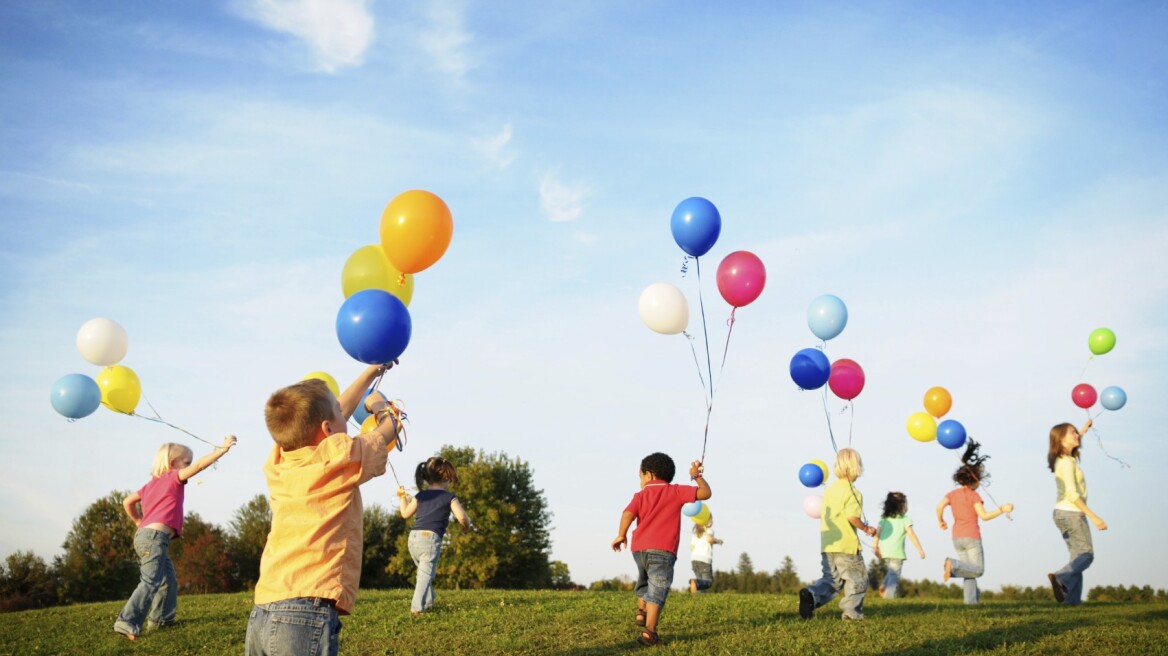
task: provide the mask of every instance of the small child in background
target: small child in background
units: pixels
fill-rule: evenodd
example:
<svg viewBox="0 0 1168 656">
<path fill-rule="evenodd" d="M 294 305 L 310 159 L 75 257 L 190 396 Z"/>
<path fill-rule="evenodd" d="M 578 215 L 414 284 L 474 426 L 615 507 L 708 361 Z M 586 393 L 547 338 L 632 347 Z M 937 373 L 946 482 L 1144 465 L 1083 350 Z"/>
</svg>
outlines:
<svg viewBox="0 0 1168 656">
<path fill-rule="evenodd" d="M 884 503 L 883 514 L 878 526 L 879 531 L 875 541 L 875 554 L 877 558 L 882 558 L 886 568 L 886 576 L 879 589 L 882 598 L 896 598 L 903 565 L 905 558 L 905 537 L 910 538 L 922 560 L 926 557 L 913 527 L 912 521 L 907 515 L 907 498 L 902 492 L 889 492 Z"/>
<path fill-rule="evenodd" d="M 863 600 L 868 586 L 866 569 L 856 531 L 858 529 L 871 536 L 877 535 L 877 529 L 862 520 L 862 494 L 852 485 L 863 473 L 862 461 L 859 453 L 849 447 L 838 451 L 834 469 L 837 479 L 823 494 L 821 512 L 821 560 L 823 575 L 817 582 L 799 591 L 799 614 L 804 619 L 811 619 L 814 609 L 827 603 L 841 591 L 840 604 L 843 620 L 863 620 Z"/>
<path fill-rule="evenodd" d="M 712 551 L 715 544 L 723 544 L 722 540 L 715 537 L 711 522 L 705 526 L 695 523 L 691 540 L 691 564 L 695 577 L 689 580 L 690 592 L 694 594 L 709 589 L 713 583 Z"/>
<path fill-rule="evenodd" d="M 134 641 L 145 625 L 151 629 L 165 627 L 174 623 L 176 618 L 178 585 L 175 568 L 168 554 L 170 540 L 181 538 L 186 481 L 213 464 L 237 442 L 235 435 L 228 435 L 214 451 L 192 463 L 194 451 L 182 444 L 164 443 L 156 453 L 153 463 L 151 480 L 139 490 L 122 500 L 125 511 L 138 528 L 134 538 L 134 547 L 140 562 L 140 581 L 114 623 L 114 631 Z"/>
<path fill-rule="evenodd" d="M 641 645 L 652 646 L 663 644 L 656 630 L 673 578 L 673 572 L 680 535 L 680 511 L 684 504 L 711 498 L 711 491 L 702 474 L 701 462 L 693 461 L 689 474 L 697 483 L 697 487 L 671 484 L 675 471 L 675 464 L 669 456 L 663 453 L 652 453 L 641 461 L 639 472 L 641 490 L 634 495 L 622 514 L 617 536 L 612 542 L 612 550 L 618 552 L 627 542 L 627 533 L 633 521 L 637 522 L 630 547 L 638 570 L 638 578 L 635 590 L 637 599 L 636 624 L 642 628 L 638 641 Z"/>
<path fill-rule="evenodd" d="M 470 520 L 458 499 L 448 488 L 458 483 L 458 477 L 454 466 L 443 457 L 435 456 L 418 465 L 415 472 L 415 482 L 420 491 L 416 497 L 408 497 L 404 487 L 398 487 L 397 494 L 401 499 L 400 514 L 404 519 L 417 515 L 408 538 L 408 549 L 417 568 L 415 589 L 410 608 L 410 616 L 417 617 L 433 606 L 435 597 L 433 587 L 437 564 L 440 556 L 443 538 L 452 512 L 462 529 L 469 530 Z"/>
</svg>

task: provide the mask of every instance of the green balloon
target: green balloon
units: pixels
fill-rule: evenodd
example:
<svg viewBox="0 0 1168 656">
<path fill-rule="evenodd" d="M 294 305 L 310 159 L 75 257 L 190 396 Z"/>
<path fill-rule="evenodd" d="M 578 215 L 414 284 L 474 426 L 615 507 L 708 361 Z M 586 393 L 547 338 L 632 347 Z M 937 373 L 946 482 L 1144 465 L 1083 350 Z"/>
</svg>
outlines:
<svg viewBox="0 0 1168 656">
<path fill-rule="evenodd" d="M 1092 353 L 1096 355 L 1101 355 L 1107 353 L 1113 349 L 1116 343 L 1116 337 L 1113 331 L 1107 328 L 1098 328 L 1091 333 L 1089 337 L 1089 347 Z"/>
</svg>

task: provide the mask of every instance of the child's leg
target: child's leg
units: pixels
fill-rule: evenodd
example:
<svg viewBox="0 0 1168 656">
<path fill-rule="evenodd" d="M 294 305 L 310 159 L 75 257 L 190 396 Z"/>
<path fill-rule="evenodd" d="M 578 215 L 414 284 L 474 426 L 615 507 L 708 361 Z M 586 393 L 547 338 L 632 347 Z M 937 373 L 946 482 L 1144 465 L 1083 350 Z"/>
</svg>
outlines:
<svg viewBox="0 0 1168 656">
<path fill-rule="evenodd" d="M 151 529 L 144 528 L 138 530 L 134 539 L 134 546 L 140 562 L 140 581 L 115 622 L 113 630 L 132 638 L 141 632 L 142 624 L 152 605 L 152 601 L 161 586 L 165 576 L 165 568 L 162 561 L 166 560 L 166 551 L 170 537 L 165 533 Z"/>
<path fill-rule="evenodd" d="M 884 561 L 886 568 L 886 576 L 883 583 L 883 587 L 884 591 L 883 596 L 886 598 L 896 598 L 898 591 L 898 586 L 901 575 L 904 560 L 896 558 L 886 558 Z"/>
<path fill-rule="evenodd" d="M 642 598 L 646 615 L 645 629 L 655 633 L 660 615 L 665 603 L 673 578 L 673 567 L 677 557 L 670 552 L 655 550 L 633 553 L 638 560 L 639 570 L 644 570 L 647 583 Z"/>
<path fill-rule="evenodd" d="M 165 561 L 161 566 L 164 574 L 162 582 L 152 601 L 151 610 L 147 617 L 147 626 L 153 628 L 166 626 L 174 623 L 176 618 L 178 583 L 173 561 L 169 558 L 168 550 L 163 553 Z"/>
<path fill-rule="evenodd" d="M 1071 561 L 1054 574 L 1065 589 L 1065 596 L 1062 604 L 1075 605 L 1082 603 L 1083 572 L 1093 563 L 1093 545 L 1088 522 L 1085 513 L 1056 510 L 1053 518 L 1067 546 Z"/>
<path fill-rule="evenodd" d="M 831 554 L 833 562 L 833 571 L 837 578 L 836 582 L 842 589 L 840 600 L 840 607 L 844 619 L 863 619 L 863 604 L 868 584 L 867 573 L 862 554 Z"/>
<path fill-rule="evenodd" d="M 698 591 L 704 591 L 710 588 L 713 582 L 713 577 L 712 564 L 695 560 L 692 564 L 695 575 L 695 583 L 694 587 Z"/>
<path fill-rule="evenodd" d="M 952 576 L 964 578 L 964 602 L 971 605 L 979 603 L 979 593 L 976 579 L 984 573 L 984 554 L 981 540 L 974 538 L 954 538 L 954 546 L 957 553 L 957 559 L 951 559 L 951 572 Z"/>
<path fill-rule="evenodd" d="M 417 566 L 417 571 L 415 589 L 410 608 L 412 613 L 422 613 L 427 607 L 426 602 L 432 600 L 432 586 L 435 573 L 435 560 L 439 546 L 438 535 L 430 531 L 411 531 L 408 540 L 408 545 L 411 556 Z"/>
<path fill-rule="evenodd" d="M 827 603 L 836 596 L 839 588 L 836 582 L 836 578 L 829 558 L 829 554 L 821 553 L 821 563 L 822 573 L 820 579 L 815 582 L 806 588 L 811 594 L 814 600 L 815 607 L 819 607 Z"/>
</svg>

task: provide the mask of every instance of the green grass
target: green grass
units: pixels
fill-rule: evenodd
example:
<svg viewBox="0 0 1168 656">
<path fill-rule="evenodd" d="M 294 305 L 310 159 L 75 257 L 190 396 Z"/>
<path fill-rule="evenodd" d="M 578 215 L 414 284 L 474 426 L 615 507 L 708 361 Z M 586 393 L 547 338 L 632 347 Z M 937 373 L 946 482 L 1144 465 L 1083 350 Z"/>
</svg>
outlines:
<svg viewBox="0 0 1168 656">
<path fill-rule="evenodd" d="M 1168 604 L 1093 604 L 1067 609 L 1050 602 L 989 602 L 969 609 L 957 601 L 884 600 L 868 597 L 864 622 L 842 622 L 835 601 L 818 611 L 812 621 L 799 620 L 795 596 L 709 594 L 696 597 L 674 591 L 670 596 L 659 630 L 667 645 L 653 654 L 844 654 L 851 656 L 886 654 L 1150 654 L 1168 654 Z M 439 591 L 436 611 L 415 620 L 408 615 L 409 590 L 361 591 L 354 614 L 342 620 L 341 654 L 450 655 L 508 654 L 573 656 L 636 653 L 644 649 L 635 643 L 633 593 L 526 591 Z M 134 644 L 113 633 L 112 624 L 123 602 L 97 603 L 0 615 L 0 654 L 140 654 L 242 654 L 251 598 L 249 594 L 180 596 L 178 626 L 144 634 Z"/>
</svg>

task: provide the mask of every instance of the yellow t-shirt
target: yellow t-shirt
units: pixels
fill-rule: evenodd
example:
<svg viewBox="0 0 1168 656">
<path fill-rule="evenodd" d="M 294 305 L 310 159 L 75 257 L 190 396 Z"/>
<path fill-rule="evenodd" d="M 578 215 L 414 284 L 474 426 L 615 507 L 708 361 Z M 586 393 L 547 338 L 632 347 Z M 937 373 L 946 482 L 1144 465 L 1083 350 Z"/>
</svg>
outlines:
<svg viewBox="0 0 1168 656">
<path fill-rule="evenodd" d="M 1084 476 L 1078 462 L 1073 456 L 1063 455 L 1056 459 L 1054 473 L 1056 479 L 1057 497 L 1055 509 L 1062 510 L 1081 512 L 1078 506 L 1074 504 L 1075 499 L 1081 499 L 1085 504 L 1087 500 L 1087 489 Z"/>
<path fill-rule="evenodd" d="M 359 582 L 363 547 L 363 508 L 359 485 L 385 473 L 388 454 L 384 438 L 374 433 L 350 437 L 342 433 L 329 436 L 318 445 L 285 452 L 276 445 L 263 467 L 270 493 L 272 525 L 260 564 L 260 575 L 255 590 L 255 604 L 264 604 L 296 597 L 317 597 L 335 600 L 338 613 L 348 614 L 353 606 Z"/>
<path fill-rule="evenodd" d="M 821 551 L 827 553 L 860 554 L 860 545 L 855 529 L 849 521 L 849 517 L 860 517 L 862 512 L 862 495 L 847 479 L 838 479 L 831 484 L 823 495 L 821 507 Z"/>
</svg>

